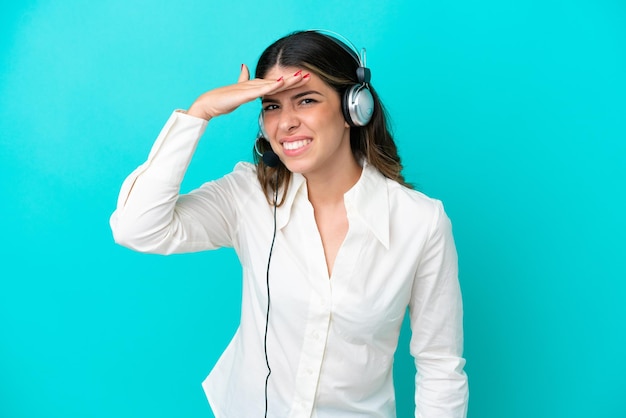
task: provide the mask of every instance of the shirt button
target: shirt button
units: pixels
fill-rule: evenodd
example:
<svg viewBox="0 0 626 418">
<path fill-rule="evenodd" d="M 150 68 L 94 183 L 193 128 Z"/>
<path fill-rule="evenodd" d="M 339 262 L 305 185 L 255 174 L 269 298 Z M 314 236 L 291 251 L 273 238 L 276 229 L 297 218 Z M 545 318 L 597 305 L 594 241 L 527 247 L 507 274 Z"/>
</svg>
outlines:
<svg viewBox="0 0 626 418">
<path fill-rule="evenodd" d="M 315 331 L 312 333 L 312 337 L 317 340 L 319 340 L 320 335 L 319 334 L 317 331 Z"/>
</svg>

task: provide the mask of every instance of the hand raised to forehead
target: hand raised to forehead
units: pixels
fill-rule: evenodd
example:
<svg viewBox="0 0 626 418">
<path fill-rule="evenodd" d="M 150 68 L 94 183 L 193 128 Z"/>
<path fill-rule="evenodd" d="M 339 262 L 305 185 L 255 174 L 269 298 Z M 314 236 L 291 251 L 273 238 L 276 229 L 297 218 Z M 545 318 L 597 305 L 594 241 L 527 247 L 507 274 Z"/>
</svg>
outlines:
<svg viewBox="0 0 626 418">
<path fill-rule="evenodd" d="M 266 95 L 275 94 L 285 90 L 296 88 L 304 84 L 309 80 L 308 76 L 300 71 L 292 75 L 273 80 L 258 78 L 250 80 L 250 74 L 247 66 L 243 64 L 239 75 L 238 82 L 234 84 L 225 86 L 211 90 L 203 94 L 192 104 L 187 113 L 190 115 L 209 120 L 214 117 L 232 112 L 241 105 Z"/>
</svg>

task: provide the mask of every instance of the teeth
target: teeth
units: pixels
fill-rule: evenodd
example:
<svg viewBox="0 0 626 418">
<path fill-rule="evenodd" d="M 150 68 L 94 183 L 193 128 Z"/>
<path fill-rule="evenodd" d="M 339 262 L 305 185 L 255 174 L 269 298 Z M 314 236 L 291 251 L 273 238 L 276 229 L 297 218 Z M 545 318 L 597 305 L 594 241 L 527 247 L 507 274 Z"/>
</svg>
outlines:
<svg viewBox="0 0 626 418">
<path fill-rule="evenodd" d="M 311 142 L 310 138 L 305 140 L 300 140 L 291 142 L 287 142 L 283 143 L 283 147 L 287 150 L 295 150 L 305 146 Z"/>
</svg>

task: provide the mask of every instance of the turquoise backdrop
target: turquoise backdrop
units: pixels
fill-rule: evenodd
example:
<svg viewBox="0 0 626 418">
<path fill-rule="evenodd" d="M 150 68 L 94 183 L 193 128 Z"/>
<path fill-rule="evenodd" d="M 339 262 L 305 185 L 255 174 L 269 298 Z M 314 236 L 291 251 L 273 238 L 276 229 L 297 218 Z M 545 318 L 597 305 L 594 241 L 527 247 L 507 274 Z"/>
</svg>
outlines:
<svg viewBox="0 0 626 418">
<path fill-rule="evenodd" d="M 122 179 L 145 158 L 154 139 L 173 108 L 185 108 L 205 90 L 236 81 L 241 62 L 253 66 L 262 49 L 277 38 L 295 29 L 330 28 L 367 47 L 373 82 L 390 111 L 407 178 L 428 194 L 443 200 L 455 227 L 465 305 L 467 371 L 470 377 L 470 418 L 523 418 L 626 417 L 626 221 L 626 3 L 621 0 L 344 1 L 273 2 L 194 0 L 167 1 L 111 0 L 104 2 L 30 0 L 0 5 L 0 228 L 2 235 L 0 282 L 0 418 L 212 417 L 200 386 L 238 324 L 241 283 L 237 258 L 231 250 L 166 257 L 134 253 L 113 243 L 108 223 Z M 250 160 L 258 102 L 212 122 L 195 156 L 183 187 L 186 191 L 229 171 L 239 159 Z M 405 325 L 395 365 L 399 417 L 411 417 L 414 366 L 406 348 L 409 332 Z"/>
</svg>

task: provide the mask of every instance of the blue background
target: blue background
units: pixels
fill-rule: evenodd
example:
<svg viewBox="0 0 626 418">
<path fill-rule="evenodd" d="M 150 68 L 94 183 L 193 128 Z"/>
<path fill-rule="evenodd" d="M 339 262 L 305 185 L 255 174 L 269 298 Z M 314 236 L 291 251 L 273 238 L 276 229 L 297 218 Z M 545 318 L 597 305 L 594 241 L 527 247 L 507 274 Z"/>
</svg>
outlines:
<svg viewBox="0 0 626 418">
<path fill-rule="evenodd" d="M 455 227 L 465 304 L 467 371 L 470 377 L 470 418 L 565 417 L 626 417 L 625 384 L 626 308 L 626 198 L 626 4 L 621 0 L 514 0 L 365 2 L 361 1 L 253 2 L 111 0 L 104 2 L 30 0 L 0 5 L 0 229 L 2 233 L 0 293 L 0 418 L 211 417 L 200 385 L 237 327 L 240 301 L 240 268 L 232 250 L 166 257 L 134 253 L 113 244 L 108 223 L 123 178 L 146 158 L 152 142 L 173 108 L 186 108 L 201 92 L 236 80 L 241 62 L 253 66 L 264 46 L 295 29 L 326 28 L 342 33 L 359 46 L 366 46 L 374 84 L 389 109 L 408 179 L 429 195 L 442 199 Z M 228 172 L 238 160 L 250 160 L 258 102 L 213 121 L 198 149 L 183 185 L 185 191 Z M 414 366 L 407 350 L 408 330 L 404 326 L 395 366 L 399 418 L 411 416 Z"/>
</svg>

